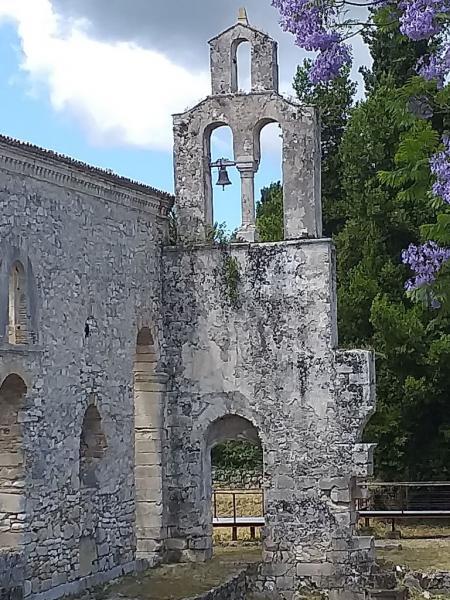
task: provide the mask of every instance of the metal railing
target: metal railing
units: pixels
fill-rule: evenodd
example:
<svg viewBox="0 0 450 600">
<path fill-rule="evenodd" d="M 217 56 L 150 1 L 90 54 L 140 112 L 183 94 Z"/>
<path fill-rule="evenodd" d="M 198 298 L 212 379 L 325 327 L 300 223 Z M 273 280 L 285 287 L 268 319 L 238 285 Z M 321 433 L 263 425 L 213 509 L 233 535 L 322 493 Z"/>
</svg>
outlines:
<svg viewBox="0 0 450 600">
<path fill-rule="evenodd" d="M 414 519 L 418 520 L 445 519 L 450 519 L 450 482 L 369 482 L 359 483 L 360 487 L 368 489 L 368 498 L 358 500 L 357 504 L 358 516 L 364 519 L 366 526 L 370 526 L 370 519 L 390 520 L 394 532 L 396 520 Z"/>
<path fill-rule="evenodd" d="M 367 498 L 357 500 L 357 509 L 358 517 L 364 519 L 366 526 L 370 526 L 370 519 L 390 520 L 394 532 L 396 521 L 407 519 L 425 520 L 432 519 L 450 519 L 450 482 L 370 482 L 358 483 L 360 488 L 365 488 L 370 492 Z M 232 528 L 232 541 L 238 540 L 238 528 L 250 528 L 250 539 L 256 539 L 256 528 L 264 526 L 264 491 L 260 489 L 253 490 L 213 490 L 213 528 Z M 253 516 L 238 514 L 237 498 L 248 494 L 260 496 L 261 511 L 259 515 Z M 217 499 L 221 494 L 231 496 L 232 500 L 231 515 L 219 515 Z"/>
<path fill-rule="evenodd" d="M 218 528 L 232 528 L 232 541 L 238 541 L 238 528 L 249 528 L 250 532 L 250 540 L 256 540 L 256 528 L 264 526 L 265 522 L 264 516 L 264 492 L 260 489 L 254 490 L 213 490 L 213 527 Z M 246 495 L 260 495 L 260 500 L 261 514 L 256 516 L 240 515 L 237 506 L 237 497 Z M 232 500 L 232 514 L 225 516 L 218 514 L 218 506 L 217 497 L 222 495 L 227 496 L 231 496 Z"/>
</svg>

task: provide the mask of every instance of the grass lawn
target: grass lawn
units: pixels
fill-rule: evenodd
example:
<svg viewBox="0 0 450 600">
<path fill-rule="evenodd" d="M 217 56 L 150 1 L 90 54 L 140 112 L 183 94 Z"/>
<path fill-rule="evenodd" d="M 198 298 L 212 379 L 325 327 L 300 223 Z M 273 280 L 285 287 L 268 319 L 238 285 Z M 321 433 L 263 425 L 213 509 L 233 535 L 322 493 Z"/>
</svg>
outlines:
<svg viewBox="0 0 450 600">
<path fill-rule="evenodd" d="M 247 491 L 236 496 L 236 516 L 261 516 L 263 513 L 263 508 L 261 504 L 261 494 L 258 490 L 253 493 Z M 216 508 L 218 517 L 233 517 L 233 502 L 231 494 L 221 493 L 218 491 L 216 495 Z M 232 532 L 231 528 L 214 528 L 213 542 L 218 545 L 230 543 Z M 250 528 L 238 528 L 238 538 L 239 542 L 251 541 Z M 260 528 L 256 527 L 256 542 L 260 541 Z"/>
<path fill-rule="evenodd" d="M 430 571 L 450 571 L 450 539 L 407 539 L 392 541 L 391 543 L 394 549 L 389 549 L 381 547 L 377 547 L 377 558 L 396 565 L 405 566 L 413 570 L 417 570 L 425 572 Z"/>
<path fill-rule="evenodd" d="M 401 532 L 402 538 L 418 539 L 423 538 L 427 539 L 432 538 L 450 538 L 450 519 L 445 520 L 434 520 L 416 521 L 410 520 L 396 521 L 395 529 Z M 374 535 L 375 538 L 380 539 L 388 538 L 391 531 L 391 522 L 385 521 L 370 519 L 370 529 L 368 530 L 364 527 L 361 518 L 360 529 L 360 535 Z"/>
</svg>

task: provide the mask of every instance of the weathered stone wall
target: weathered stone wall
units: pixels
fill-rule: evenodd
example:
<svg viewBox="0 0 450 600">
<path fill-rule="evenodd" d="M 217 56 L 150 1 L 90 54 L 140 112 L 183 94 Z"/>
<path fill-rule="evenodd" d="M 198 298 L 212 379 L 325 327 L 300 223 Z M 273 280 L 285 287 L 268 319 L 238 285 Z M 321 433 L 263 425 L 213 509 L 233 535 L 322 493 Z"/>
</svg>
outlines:
<svg viewBox="0 0 450 600">
<path fill-rule="evenodd" d="M 234 158 L 238 169 L 244 169 L 251 164 L 257 172 L 260 159 L 260 134 L 263 127 L 272 122 L 278 122 L 283 132 L 283 193 L 285 238 L 320 237 L 322 230 L 320 195 L 320 139 L 318 119 L 315 110 L 287 100 L 275 92 L 251 95 L 241 94 L 227 96 L 211 96 L 192 109 L 174 117 L 175 178 L 180 237 L 190 242 L 204 241 L 207 234 L 207 228 L 212 226 L 214 221 L 212 210 L 212 188 L 210 162 L 210 141 L 212 130 L 225 124 L 231 128 L 233 135 Z M 243 214 L 243 225 L 252 221 Z M 204 148 L 209 149 L 205 157 Z"/>
<path fill-rule="evenodd" d="M 359 444 L 362 427 L 374 408 L 374 380 L 371 353 L 337 351 L 334 255 L 330 240 L 313 240 L 268 244 L 234 245 L 229 249 L 202 246 L 181 250 L 167 248 L 164 253 L 165 369 L 170 375 L 166 420 L 172 450 L 167 468 L 171 542 L 182 558 L 205 558 L 211 551 L 210 466 L 210 430 L 229 418 L 229 438 L 254 436 L 254 427 L 263 446 L 266 525 L 264 536 L 265 577 L 274 579 L 280 592 L 292 590 L 302 578 L 331 587 L 342 584 L 371 561 L 372 551 L 370 539 L 352 538 L 355 516 L 356 476 L 366 473 L 370 462 L 367 446 Z M 226 431 L 216 442 L 227 439 Z M 237 266 L 238 278 L 233 275 Z"/>
<path fill-rule="evenodd" d="M 14 373 L 27 389 L 19 413 L 21 448 L 24 463 L 20 479 L 0 488 L 0 511 L 14 516 L 10 530 L 0 529 L 3 544 L 21 548 L 27 567 L 26 592 L 41 597 L 77 591 L 81 580 L 100 581 L 133 568 L 135 558 L 134 437 L 133 366 L 138 330 L 145 325 L 151 327 L 156 337 L 160 334 L 160 247 L 167 231 L 166 213 L 171 199 L 150 189 L 42 151 L 4 139 L 0 141 L 0 238 L 1 242 L 0 343 L 0 386 Z M 27 269 L 26 304 L 35 333 L 26 344 L 11 344 L 7 334 L 10 312 L 8 276 L 16 259 Z M 0 462 L 0 481 L 6 481 L 11 473 L 10 463 Z M 84 420 L 88 406 L 98 412 L 98 418 Z M 0 429 L 0 437 L 10 436 L 9 424 Z M 10 462 L 13 457 L 2 454 L 3 459 Z"/>
<path fill-rule="evenodd" d="M 249 596 L 249 592 L 253 590 L 254 585 L 254 581 L 256 578 L 257 568 L 256 564 L 243 569 L 228 579 L 228 580 L 205 593 L 190 598 L 185 600 L 247 600 Z"/>
<path fill-rule="evenodd" d="M 230 469 L 226 468 L 212 467 L 212 484 L 214 489 L 226 489 L 230 490 L 237 489 L 257 489 L 261 488 L 263 478 L 260 469 Z"/>
<path fill-rule="evenodd" d="M 21 600 L 24 594 L 23 583 L 25 579 L 25 573 L 24 556 L 20 551 L 16 551 L 4 549 L 0 549 L 0 600 Z"/>
</svg>

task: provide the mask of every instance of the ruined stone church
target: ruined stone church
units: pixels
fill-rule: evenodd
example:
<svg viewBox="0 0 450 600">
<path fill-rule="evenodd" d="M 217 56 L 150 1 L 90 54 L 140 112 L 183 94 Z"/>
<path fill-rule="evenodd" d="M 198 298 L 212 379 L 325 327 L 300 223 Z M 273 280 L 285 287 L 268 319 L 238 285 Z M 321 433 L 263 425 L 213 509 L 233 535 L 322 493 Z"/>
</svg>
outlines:
<svg viewBox="0 0 450 600">
<path fill-rule="evenodd" d="M 357 481 L 370 473 L 372 446 L 361 443 L 362 429 L 374 409 L 374 364 L 370 352 L 339 350 L 336 321 L 335 256 L 332 242 L 322 237 L 320 186 L 320 138 L 316 109 L 290 101 L 278 93 L 277 43 L 249 24 L 244 13 L 236 24 L 210 41 L 212 92 L 203 102 L 174 118 L 175 196 L 28 144 L 0 136 L 0 597 L 52 600 L 163 561 L 207 561 L 212 555 L 211 448 L 227 439 L 259 440 L 263 448 L 265 504 L 261 585 L 288 599 L 306 581 L 344 598 L 369 569 L 373 560 L 372 539 L 355 536 Z M 208 241 L 213 222 L 210 139 L 214 128 L 229 125 L 233 134 L 233 163 L 241 175 L 242 223 L 235 243 L 222 247 Z M 259 244 L 255 224 L 254 179 L 260 163 L 260 130 L 275 121 L 283 131 L 284 241 Z M 244 41 L 251 43 L 251 93 L 238 91 L 236 49 Z M 169 239 L 169 214 L 173 205 L 176 214 L 178 239 Z"/>
</svg>

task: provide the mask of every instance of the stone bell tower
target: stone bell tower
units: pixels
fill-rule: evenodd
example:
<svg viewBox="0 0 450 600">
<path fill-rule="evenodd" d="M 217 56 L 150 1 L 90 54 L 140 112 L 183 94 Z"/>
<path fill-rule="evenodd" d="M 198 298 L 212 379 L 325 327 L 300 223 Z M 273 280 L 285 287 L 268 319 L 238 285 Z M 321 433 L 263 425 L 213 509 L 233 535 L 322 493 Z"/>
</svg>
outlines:
<svg viewBox="0 0 450 600">
<path fill-rule="evenodd" d="M 185 241 L 203 241 L 214 221 L 212 202 L 211 161 L 211 135 L 214 129 L 227 124 L 233 132 L 233 160 L 241 176 L 242 223 L 238 231 L 238 238 L 251 242 L 256 241 L 254 179 L 260 164 L 260 134 L 265 125 L 276 122 L 281 126 L 283 142 L 284 239 L 317 238 L 322 235 L 320 188 L 320 138 L 318 122 L 315 110 L 286 99 L 278 93 L 277 43 L 264 33 L 249 25 L 245 9 L 240 9 L 238 23 L 210 40 L 210 55 L 212 94 L 194 108 L 174 116 L 174 152 L 176 203 L 180 237 Z M 238 90 L 237 49 L 243 41 L 251 44 L 251 93 L 244 93 Z"/>
<path fill-rule="evenodd" d="M 362 443 L 362 432 L 375 407 L 375 374 L 373 353 L 363 350 L 342 350 L 338 348 L 335 254 L 332 241 L 321 236 L 319 128 L 315 110 L 285 99 L 278 92 L 277 44 L 266 35 L 250 26 L 243 10 L 236 24 L 210 41 L 211 53 L 212 94 L 194 108 L 174 117 L 176 201 L 179 232 L 186 245 L 164 246 L 162 256 L 163 272 L 164 372 L 169 373 L 164 418 L 168 452 L 164 475 L 166 550 L 174 560 L 205 560 L 211 557 L 213 546 L 212 478 L 211 449 L 226 440 L 259 441 L 262 450 L 264 502 L 263 560 L 258 577 L 258 589 L 273 590 L 284 600 L 294 600 L 307 587 L 330 590 L 330 600 L 365 600 L 365 585 L 373 567 L 374 549 L 372 538 L 357 536 L 357 499 L 364 494 L 359 483 L 371 474 L 373 445 Z M 234 149 L 232 161 L 241 174 L 242 223 L 237 236 L 248 242 L 220 247 L 203 243 L 213 222 L 210 144 L 211 131 L 224 124 L 232 128 Z M 256 243 L 254 176 L 260 164 L 260 134 L 264 125 L 276 121 L 283 131 L 284 240 L 273 243 Z M 244 40 L 251 44 L 251 93 L 238 91 L 236 49 Z"/>
</svg>

